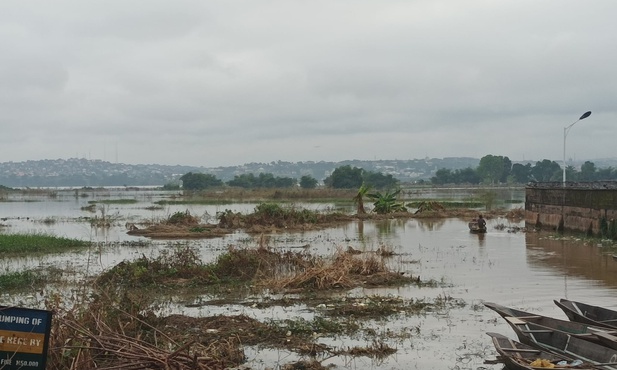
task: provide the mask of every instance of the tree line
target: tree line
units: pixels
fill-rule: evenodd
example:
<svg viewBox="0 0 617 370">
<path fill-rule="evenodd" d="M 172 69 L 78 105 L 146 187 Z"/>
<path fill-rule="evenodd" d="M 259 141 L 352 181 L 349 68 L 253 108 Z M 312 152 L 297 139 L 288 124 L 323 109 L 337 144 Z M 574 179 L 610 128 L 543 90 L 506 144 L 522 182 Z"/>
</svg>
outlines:
<svg viewBox="0 0 617 370">
<path fill-rule="evenodd" d="M 430 182 L 435 185 L 456 184 L 525 184 L 531 182 L 541 182 L 562 181 L 563 169 L 557 162 L 546 159 L 536 162 L 533 166 L 530 162 L 526 164 L 514 163 L 506 156 L 486 155 L 480 159 L 479 165 L 475 169 L 470 167 L 456 170 L 444 168 L 437 170 Z M 316 188 L 320 182 L 311 175 L 304 175 L 299 179 L 288 177 L 277 177 L 270 173 L 246 174 L 237 175 L 231 180 L 224 182 L 211 174 L 189 172 L 181 177 L 182 188 L 188 190 L 201 190 L 226 186 L 249 189 L 266 188 L 290 188 L 298 186 L 304 189 Z M 363 186 L 375 189 L 396 189 L 399 185 L 399 181 L 390 174 L 368 171 L 361 168 L 346 165 L 336 168 L 323 182 L 324 186 L 336 189 L 357 189 Z M 568 181 L 578 181 L 583 182 L 617 180 L 617 170 L 611 167 L 598 169 L 593 162 L 586 161 L 579 170 L 572 166 L 566 166 L 566 173 Z M 168 184 L 166 188 L 180 187 L 181 186 Z"/>
<path fill-rule="evenodd" d="M 277 177 L 270 173 L 261 173 L 257 175 L 251 173 L 247 174 L 237 175 L 231 180 L 224 182 L 211 174 L 197 173 L 189 172 L 178 179 L 182 182 L 182 188 L 188 190 L 201 190 L 226 186 L 243 188 L 247 189 L 268 188 L 289 188 L 298 186 L 304 189 L 310 189 L 315 188 L 319 185 L 319 181 L 310 175 L 304 175 L 299 180 L 291 177 Z M 367 171 L 361 168 L 346 165 L 336 168 L 324 181 L 324 185 L 331 188 L 340 189 L 356 189 L 365 184 L 373 188 L 380 189 L 385 189 L 394 188 L 398 186 L 399 181 L 389 174 L 385 175 L 382 173 Z M 176 188 L 180 188 L 178 184 L 169 184 L 164 187 L 169 189 Z"/>
<path fill-rule="evenodd" d="M 543 182 L 562 181 L 563 175 L 563 167 L 556 162 L 546 159 L 536 162 L 533 166 L 529 163 L 525 164 L 516 163 L 512 164 L 511 160 L 506 156 L 487 155 L 482 157 L 477 168 L 470 168 L 453 170 L 444 168 L 437 170 L 435 174 L 431 179 L 432 183 L 437 185 L 450 184 L 498 184 L 502 183 L 521 184 L 532 182 Z M 566 167 L 566 176 L 568 181 L 577 181 L 581 182 L 617 180 L 617 170 L 611 167 L 598 169 L 593 162 L 586 161 L 579 170 L 570 165 Z"/>
</svg>

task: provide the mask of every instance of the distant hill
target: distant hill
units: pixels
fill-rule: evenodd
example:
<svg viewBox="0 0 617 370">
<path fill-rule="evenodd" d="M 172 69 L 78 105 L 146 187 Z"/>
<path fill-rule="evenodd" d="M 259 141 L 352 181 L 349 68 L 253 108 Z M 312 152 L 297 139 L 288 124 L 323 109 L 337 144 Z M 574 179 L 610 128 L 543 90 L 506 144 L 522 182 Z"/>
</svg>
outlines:
<svg viewBox="0 0 617 370">
<path fill-rule="evenodd" d="M 176 165 L 141 164 L 137 165 L 125 164 L 79 158 L 43 160 L 0 163 L 0 184 L 9 187 L 58 187 L 141 186 L 159 186 L 178 181 L 179 177 L 189 172 L 209 173 L 224 181 L 232 180 L 236 175 L 247 174 L 271 173 L 276 176 L 298 178 L 307 174 L 321 181 L 332 173 L 335 168 L 346 165 L 362 168 L 369 171 L 391 174 L 400 181 L 411 181 L 430 178 L 440 168 L 460 169 L 470 167 L 476 168 L 480 159 L 470 158 L 446 158 L 442 159 L 430 158 L 410 160 L 381 160 L 369 161 L 351 160 L 339 162 L 289 162 L 279 161 L 267 163 L 249 163 L 237 166 L 219 167 L 212 168 Z"/>
<path fill-rule="evenodd" d="M 321 181 L 330 175 L 335 168 L 346 165 L 362 168 L 368 171 L 389 174 L 403 182 L 409 182 L 430 179 L 438 169 L 446 168 L 452 170 L 477 167 L 480 159 L 464 157 L 439 158 L 431 158 L 404 160 L 376 160 L 372 161 L 350 160 L 338 162 L 289 162 L 279 161 L 267 163 L 248 163 L 244 165 L 212 168 L 176 165 L 140 164 L 136 165 L 113 163 L 100 160 L 91 160 L 80 158 L 0 163 L 0 184 L 9 187 L 71 187 L 130 186 L 160 186 L 178 181 L 179 177 L 189 172 L 209 173 L 224 181 L 232 180 L 236 175 L 247 174 L 271 173 L 276 176 L 298 178 L 309 175 Z M 617 165 L 617 160 L 603 159 L 595 162 L 597 169 Z M 531 164 L 536 161 L 526 161 Z"/>
</svg>

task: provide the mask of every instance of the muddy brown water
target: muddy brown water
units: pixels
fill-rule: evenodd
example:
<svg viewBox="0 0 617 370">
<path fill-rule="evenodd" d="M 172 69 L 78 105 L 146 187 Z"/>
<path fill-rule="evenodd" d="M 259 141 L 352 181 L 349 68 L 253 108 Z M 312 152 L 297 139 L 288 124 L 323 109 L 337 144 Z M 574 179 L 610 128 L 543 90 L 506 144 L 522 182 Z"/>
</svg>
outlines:
<svg viewBox="0 0 617 370">
<path fill-rule="evenodd" d="M 560 236 L 550 232 L 511 232 L 513 227 L 525 226 L 499 218 L 488 220 L 488 234 L 470 234 L 464 219 L 355 221 L 341 227 L 302 233 L 282 233 L 268 236 L 268 245 L 274 248 L 295 250 L 304 247 L 316 254 L 330 256 L 336 249 L 351 247 L 370 252 L 383 245 L 396 252 L 388 261 L 392 268 L 421 278 L 441 282 L 438 287 L 362 288 L 338 294 L 353 297 L 373 295 L 431 299 L 448 297 L 460 300 L 464 305 L 423 315 L 401 315 L 364 323 L 379 333 L 412 333 L 406 337 L 385 340 L 397 353 L 380 361 L 364 357 L 323 359 L 324 366 L 330 364 L 342 369 L 502 369 L 502 365 L 484 363 L 496 355 L 486 331 L 498 332 L 514 338 L 514 334 L 504 321 L 481 303 L 489 301 L 565 319 L 565 315 L 554 305 L 553 299 L 568 298 L 617 309 L 617 261 L 599 241 Z M 255 203 L 218 206 L 167 206 L 157 210 L 145 209 L 168 193 L 125 195 L 139 200 L 136 204 L 106 206 L 106 215 L 114 215 L 115 220 L 110 229 L 94 229 L 82 218 L 100 215 L 100 210 L 93 214 L 80 209 L 96 196 L 85 198 L 68 196 L 33 200 L 24 198 L 0 202 L 0 232 L 40 232 L 101 242 L 101 247 L 95 250 L 39 257 L 1 258 L 0 269 L 7 271 L 53 265 L 74 271 L 76 280 L 85 274 L 94 275 L 124 260 L 146 255 L 156 255 L 161 249 L 170 248 L 171 243 L 158 241 L 146 246 L 123 247 L 122 243 L 147 240 L 126 235 L 125 223 L 147 219 L 154 220 L 187 210 L 206 219 L 223 210 L 252 211 Z M 313 318 L 318 313 L 304 306 L 256 308 L 231 302 L 224 305 L 191 305 L 178 301 L 166 308 L 162 314 L 174 312 L 197 316 L 244 314 L 258 319 Z M 274 369 L 299 359 L 298 355 L 281 350 L 247 348 L 248 367 L 255 369 Z M 211 261 L 229 245 L 252 246 L 258 241 L 242 232 L 218 239 L 185 241 L 201 250 L 204 261 Z M 25 292 L 21 295 L 0 294 L 0 304 L 37 305 L 42 300 L 36 293 Z M 321 337 L 318 342 L 336 347 L 367 346 L 367 339 L 362 337 Z M 299 205 L 324 210 L 335 205 Z M 198 299 L 205 303 L 213 297 L 203 296 Z M 505 229 L 494 228 L 505 224 Z"/>
</svg>

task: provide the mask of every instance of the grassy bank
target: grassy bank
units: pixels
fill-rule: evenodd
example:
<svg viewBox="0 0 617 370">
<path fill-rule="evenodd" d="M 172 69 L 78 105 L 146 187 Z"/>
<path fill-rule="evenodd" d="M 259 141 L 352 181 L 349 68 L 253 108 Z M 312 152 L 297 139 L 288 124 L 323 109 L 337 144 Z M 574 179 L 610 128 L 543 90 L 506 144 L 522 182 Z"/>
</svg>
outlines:
<svg viewBox="0 0 617 370">
<path fill-rule="evenodd" d="M 34 233 L 32 234 L 0 234 L 0 253 L 7 255 L 17 255 L 33 253 L 51 253 L 60 252 L 72 249 L 87 247 L 91 243 L 81 240 L 42 234 Z"/>
</svg>

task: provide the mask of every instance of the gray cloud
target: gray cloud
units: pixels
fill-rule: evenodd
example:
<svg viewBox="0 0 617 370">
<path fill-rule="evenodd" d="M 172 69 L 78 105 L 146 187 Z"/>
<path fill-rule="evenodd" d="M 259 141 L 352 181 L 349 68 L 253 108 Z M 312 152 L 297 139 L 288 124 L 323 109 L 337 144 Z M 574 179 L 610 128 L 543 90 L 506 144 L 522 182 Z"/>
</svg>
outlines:
<svg viewBox="0 0 617 370">
<path fill-rule="evenodd" d="M 457 1 L 451 0 L 299 2 L 279 1 L 111 1 L 87 1 L 31 2 L 7 1 L 0 4 L 0 105 L 3 133 L 0 137 L 2 162 L 79 156 L 131 163 L 185 164 L 211 166 L 252 162 L 363 159 L 405 159 L 427 157 L 502 155 L 515 159 L 562 159 L 563 129 L 589 109 L 593 116 L 573 127 L 567 139 L 569 158 L 586 159 L 614 157 L 616 77 L 612 70 L 617 58 L 617 26 L 611 18 L 617 8 L 613 1 Z"/>
</svg>

